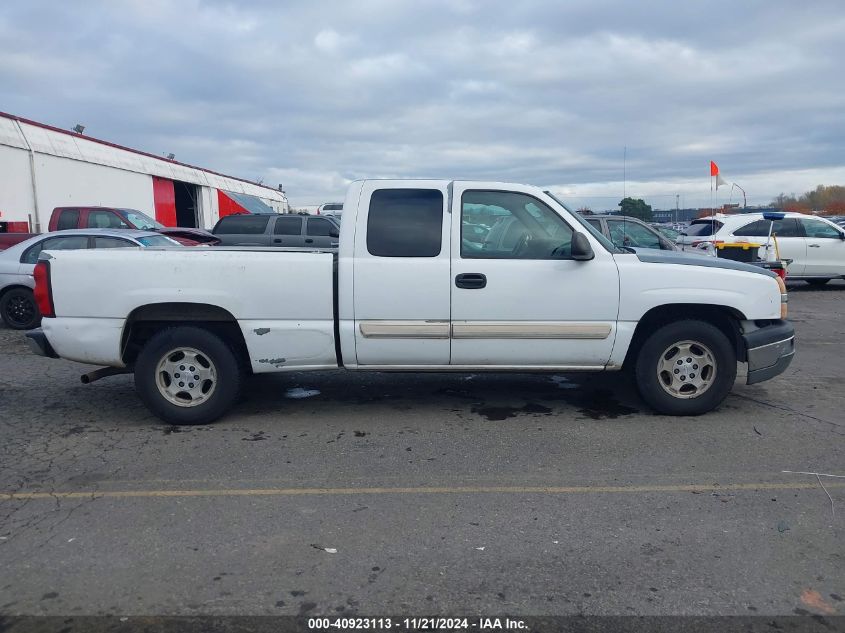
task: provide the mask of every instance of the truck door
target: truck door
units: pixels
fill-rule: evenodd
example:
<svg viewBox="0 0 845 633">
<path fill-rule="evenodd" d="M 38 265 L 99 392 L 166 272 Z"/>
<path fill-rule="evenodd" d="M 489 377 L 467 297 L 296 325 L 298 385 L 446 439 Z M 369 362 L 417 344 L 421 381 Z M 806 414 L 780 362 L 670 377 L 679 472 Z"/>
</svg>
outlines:
<svg viewBox="0 0 845 633">
<path fill-rule="evenodd" d="M 615 336 L 619 297 L 618 270 L 611 254 L 588 234 L 595 256 L 591 261 L 574 261 L 570 256 L 572 237 L 575 231 L 587 234 L 587 230 L 573 220 L 565 221 L 551 199 L 537 195 L 533 189 L 500 191 L 493 185 L 455 182 L 451 214 L 453 218 L 451 291 L 452 299 L 451 365 L 484 366 L 597 368 L 604 366 L 610 357 Z M 488 233 L 480 242 L 476 237 L 478 226 Z"/>
<path fill-rule="evenodd" d="M 421 181 L 391 181 L 389 185 L 375 181 L 365 181 L 360 193 L 358 211 L 355 217 L 353 273 L 354 331 L 357 363 L 361 365 L 414 366 L 448 365 L 450 353 L 449 327 L 450 311 L 450 215 L 447 208 L 448 192 L 446 184 L 441 181 Z"/>
</svg>

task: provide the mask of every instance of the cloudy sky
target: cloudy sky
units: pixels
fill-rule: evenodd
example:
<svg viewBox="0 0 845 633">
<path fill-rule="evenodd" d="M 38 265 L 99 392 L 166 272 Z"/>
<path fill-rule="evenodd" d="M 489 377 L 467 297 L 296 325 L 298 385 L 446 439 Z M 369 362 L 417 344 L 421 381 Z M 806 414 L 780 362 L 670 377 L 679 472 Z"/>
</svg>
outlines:
<svg viewBox="0 0 845 633">
<path fill-rule="evenodd" d="M 174 152 L 178 160 L 273 185 L 283 183 L 293 206 L 305 206 L 342 198 L 347 182 L 362 177 L 430 177 L 507 180 L 551 187 L 573 205 L 612 209 L 623 195 L 623 153 L 626 192 L 659 208 L 674 208 L 677 193 L 683 207 L 709 204 L 709 161 L 715 159 L 728 183 L 736 182 L 748 192 L 749 204 L 768 203 L 778 192 L 800 193 L 819 184 L 845 184 L 845 5 L 841 2 L 748 1 L 666 2 L 426 0 L 410 2 L 383 0 L 277 2 L 205 0 L 29 0 L 0 3 L 0 110 L 66 128 L 82 122 L 90 135 L 154 153 Z M 719 202 L 728 202 L 729 187 L 719 190 Z"/>
</svg>

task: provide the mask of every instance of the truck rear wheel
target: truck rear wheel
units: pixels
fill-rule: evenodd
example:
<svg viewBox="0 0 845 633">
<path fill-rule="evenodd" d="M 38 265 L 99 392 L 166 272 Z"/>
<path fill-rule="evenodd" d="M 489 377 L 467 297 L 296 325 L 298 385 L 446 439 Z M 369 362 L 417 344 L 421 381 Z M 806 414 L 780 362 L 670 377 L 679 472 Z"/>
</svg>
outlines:
<svg viewBox="0 0 845 633">
<path fill-rule="evenodd" d="M 732 387 L 736 377 L 736 353 L 733 346 L 725 334 L 710 323 L 694 320 L 685 320 L 665 325 L 649 336 L 641 347 L 636 362 L 635 373 L 638 389 L 645 402 L 660 413 L 670 415 L 699 415 L 713 410 L 725 399 Z"/>
<path fill-rule="evenodd" d="M 180 326 L 166 329 L 154 335 L 144 346 L 135 365 L 135 385 L 141 399 L 150 410 L 161 419 L 171 424 L 192 425 L 210 423 L 226 413 L 236 401 L 240 390 L 242 377 L 236 353 L 219 337 L 206 329 L 190 326 Z"/>
</svg>

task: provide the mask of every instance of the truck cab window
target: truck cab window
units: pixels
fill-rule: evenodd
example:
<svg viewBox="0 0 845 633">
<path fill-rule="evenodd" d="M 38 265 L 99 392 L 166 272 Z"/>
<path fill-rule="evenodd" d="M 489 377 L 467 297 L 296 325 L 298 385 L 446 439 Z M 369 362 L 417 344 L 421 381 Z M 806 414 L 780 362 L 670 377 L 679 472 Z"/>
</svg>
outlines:
<svg viewBox="0 0 845 633">
<path fill-rule="evenodd" d="M 130 228 L 128 224 L 116 214 L 110 211 L 89 211 L 87 224 L 89 228 L 104 228 L 123 229 Z"/>
<path fill-rule="evenodd" d="M 462 196 L 461 258 L 502 259 L 560 259 L 569 257 L 573 231 L 558 214 L 541 201 L 529 195 L 515 192 L 493 191 L 467 191 Z M 478 241 L 474 234 L 479 226 L 485 228 L 487 232 L 483 239 Z"/>
<path fill-rule="evenodd" d="M 57 223 L 56 230 L 61 230 L 74 229 L 78 228 L 79 216 L 80 215 L 79 210 L 65 210 L 60 213 Z"/>
<path fill-rule="evenodd" d="M 441 191 L 430 189 L 381 189 L 373 192 L 370 201 L 367 232 L 367 249 L 371 255 L 383 257 L 435 257 L 440 254 L 442 243 L 442 228 L 444 209 L 444 199 Z"/>
</svg>

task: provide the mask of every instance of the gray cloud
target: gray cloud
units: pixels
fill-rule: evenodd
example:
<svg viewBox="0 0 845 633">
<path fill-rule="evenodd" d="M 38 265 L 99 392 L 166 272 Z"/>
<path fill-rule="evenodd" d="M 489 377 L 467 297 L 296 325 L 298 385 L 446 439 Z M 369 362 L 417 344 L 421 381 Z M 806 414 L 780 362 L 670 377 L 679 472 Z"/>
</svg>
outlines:
<svg viewBox="0 0 845 633">
<path fill-rule="evenodd" d="M 93 1 L 73 3 L 32 0 L 0 6 L 0 109 L 65 128 L 82 121 L 92 135 L 156 153 L 174 152 L 178 159 L 247 178 L 284 183 L 294 205 L 313 204 L 342 197 L 346 182 L 359 177 L 456 177 L 522 181 L 553 187 L 575 203 L 610 209 L 622 195 L 622 146 L 627 146 L 627 190 L 661 207 L 673 206 L 676 192 L 690 205 L 708 203 L 708 160 L 717 160 L 727 178 L 744 186 L 752 203 L 768 202 L 775 194 L 845 181 L 841 35 L 845 30 L 845 15 L 839 2 L 651 3 L 603 2 L 484 2 L 471 0 L 417 3 L 380 0 L 297 3 L 178 0 Z"/>
</svg>

